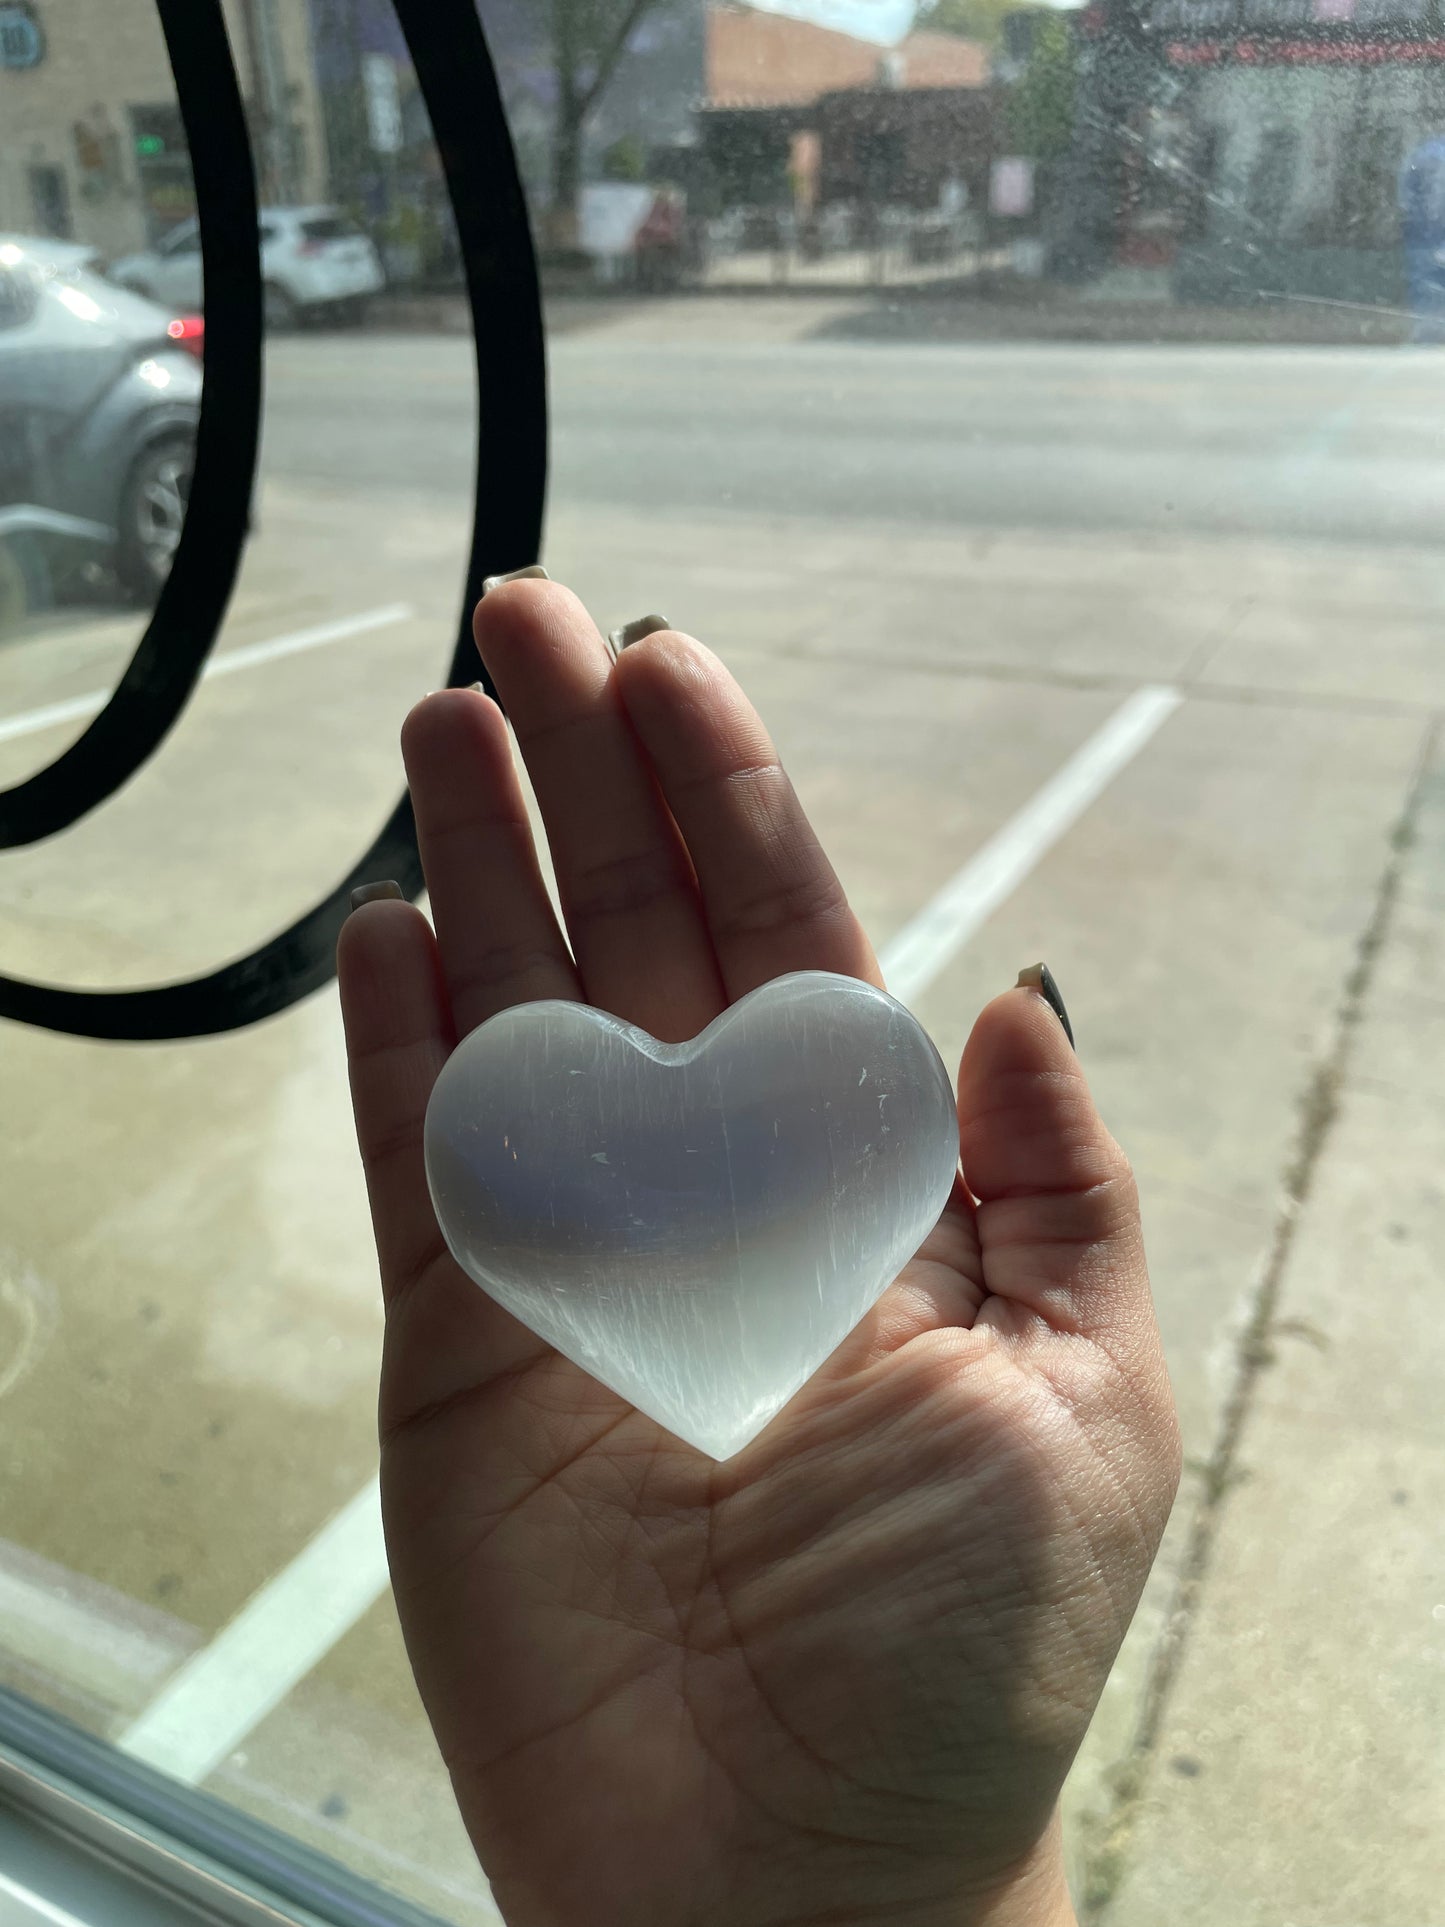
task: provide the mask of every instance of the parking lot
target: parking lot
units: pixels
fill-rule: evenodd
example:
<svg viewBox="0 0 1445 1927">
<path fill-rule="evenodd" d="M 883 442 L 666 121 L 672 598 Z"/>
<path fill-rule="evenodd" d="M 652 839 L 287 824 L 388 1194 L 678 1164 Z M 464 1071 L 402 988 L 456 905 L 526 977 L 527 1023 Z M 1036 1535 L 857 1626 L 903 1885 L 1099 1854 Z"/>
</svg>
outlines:
<svg viewBox="0 0 1445 1927">
<path fill-rule="evenodd" d="M 1443 1359 L 1430 1307 L 1444 1207 L 1438 1172 L 1445 780 L 1434 730 L 1445 693 L 1445 364 L 1427 350 L 868 344 L 849 339 L 846 310 L 720 301 L 617 310 L 553 343 L 554 466 L 546 559 L 609 627 L 655 608 L 724 655 L 767 718 L 891 977 L 953 1061 L 982 1002 L 1042 956 L 1058 977 L 1105 1114 L 1134 1158 L 1189 1465 L 1169 1538 L 1069 1791 L 1074 1881 L 1111 1922 L 1439 1921 L 1445 1626 L 1437 1537 L 1445 1459 L 1428 1398 Z M 415 1701 L 380 1568 L 371 1498 L 379 1311 L 333 991 L 248 1032 L 194 1043 L 122 1048 L 4 1026 L 0 1147 L 10 1195 L 0 1240 L 0 1384 L 11 1472 L 0 1547 L 0 1677 L 462 1922 L 492 1919 Z M 57 982 L 120 987 L 188 976 L 250 949 L 330 889 L 384 821 L 400 788 L 399 719 L 444 673 L 457 621 L 476 436 L 469 342 L 380 332 L 283 336 L 271 345 L 259 520 L 213 668 L 164 750 L 93 817 L 0 863 L 0 970 Z M 141 614 L 102 603 L 48 612 L 0 644 L 0 783 L 42 766 L 74 736 L 135 645 Z M 1422 1765 L 1404 1794 L 1361 1768 L 1363 1734 Z"/>
</svg>

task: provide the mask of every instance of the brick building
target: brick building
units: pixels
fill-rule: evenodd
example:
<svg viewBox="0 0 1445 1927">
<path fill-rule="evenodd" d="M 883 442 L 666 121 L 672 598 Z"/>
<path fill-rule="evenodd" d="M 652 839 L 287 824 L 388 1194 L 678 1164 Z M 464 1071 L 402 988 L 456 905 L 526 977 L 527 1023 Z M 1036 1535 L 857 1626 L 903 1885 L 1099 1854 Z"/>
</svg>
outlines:
<svg viewBox="0 0 1445 1927">
<path fill-rule="evenodd" d="M 988 53 L 979 43 L 940 33 L 916 32 L 892 49 L 788 16 L 755 10 L 737 0 L 721 0 L 708 9 L 706 28 L 706 93 L 710 104 L 759 106 L 806 103 L 835 90 L 873 87 L 882 77 L 908 88 L 970 88 L 983 86 L 988 78 Z"/>
<path fill-rule="evenodd" d="M 986 191 L 991 115 L 988 53 L 978 42 L 920 31 L 889 48 L 790 17 L 757 11 L 737 0 L 718 0 L 708 11 L 706 87 L 701 130 L 714 206 L 783 207 L 803 199 L 811 206 L 843 201 L 863 206 L 925 207 L 935 205 L 948 182 L 962 182 L 977 205 Z"/>
</svg>

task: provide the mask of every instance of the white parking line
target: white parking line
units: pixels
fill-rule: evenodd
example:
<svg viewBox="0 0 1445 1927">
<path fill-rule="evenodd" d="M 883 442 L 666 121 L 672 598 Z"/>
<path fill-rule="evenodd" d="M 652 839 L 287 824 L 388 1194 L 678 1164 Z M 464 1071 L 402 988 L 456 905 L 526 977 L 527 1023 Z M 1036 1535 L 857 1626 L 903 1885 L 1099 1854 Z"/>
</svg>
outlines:
<svg viewBox="0 0 1445 1927">
<path fill-rule="evenodd" d="M 950 960 L 1141 749 L 1184 699 L 1178 689 L 1149 685 L 1135 692 L 1020 810 L 939 891 L 928 905 L 881 951 L 880 966 L 891 995 L 910 1005 L 927 990 Z"/>
<path fill-rule="evenodd" d="M 403 621 L 413 613 L 409 604 L 393 604 L 362 612 L 254 644 L 232 649 L 207 661 L 202 678 L 208 680 Z M 98 690 L 0 719 L 0 744 L 100 712 L 110 698 L 111 690 Z"/>
<path fill-rule="evenodd" d="M 50 533 L 81 538 L 103 543 L 115 540 L 116 530 L 104 524 L 30 504 L 17 504 L 0 511 L 0 536 L 17 532 L 34 533 Z"/>
<path fill-rule="evenodd" d="M 278 1574 L 265 1584 L 211 1643 L 182 1664 L 156 1698 L 118 1739 L 119 1749 L 190 1785 L 204 1779 L 290 1692 L 363 1615 L 389 1584 L 380 1513 L 379 1480 L 374 1477 Z"/>
<path fill-rule="evenodd" d="M 389 1584 L 379 1509 L 379 1482 L 374 1478 L 289 1564 L 259 1590 L 211 1644 L 192 1655 L 118 1741 L 121 1749 L 191 1784 L 204 1779 L 361 1618 Z M 1135 693 L 953 878 L 882 953 L 883 971 L 893 993 L 905 1001 L 918 997 L 991 912 L 1001 904 L 1180 704 L 1182 696 L 1173 688 L 1147 687 Z"/>
<path fill-rule="evenodd" d="M 89 1577 L 76 1573 L 0 1538 L 0 1645 L 9 1667 L 61 1679 L 102 1705 L 135 1706 L 162 1688 L 168 1676 L 199 1645 L 199 1634 L 182 1620 Z"/>
<path fill-rule="evenodd" d="M 34 1923 L 45 1922 L 47 1927 L 92 1927 L 92 1923 L 83 1920 L 78 1916 L 62 1909 L 36 1892 L 0 1872 L 0 1902 L 10 1899 L 20 1911 L 13 1916 L 8 1909 L 0 1909 L 0 1927 L 34 1927 Z"/>
</svg>

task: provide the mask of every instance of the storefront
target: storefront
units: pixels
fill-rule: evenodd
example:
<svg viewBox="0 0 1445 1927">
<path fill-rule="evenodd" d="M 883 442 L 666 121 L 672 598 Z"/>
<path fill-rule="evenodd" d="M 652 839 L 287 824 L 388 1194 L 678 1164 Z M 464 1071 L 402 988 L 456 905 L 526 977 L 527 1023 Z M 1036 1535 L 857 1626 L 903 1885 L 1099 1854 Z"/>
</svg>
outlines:
<svg viewBox="0 0 1445 1927">
<path fill-rule="evenodd" d="M 989 89 L 967 88 L 856 89 L 825 95 L 816 105 L 815 117 L 821 146 L 821 198 L 826 201 L 851 201 L 860 205 L 934 208 L 960 187 L 969 206 L 982 207 L 987 202 L 990 160 L 993 152 L 994 95 Z"/>
<path fill-rule="evenodd" d="M 6 136 L 0 158 L 0 230 L 85 240 L 113 257 L 149 244 L 194 210 L 189 159 L 164 42 L 153 4 L 116 6 L 100 0 L 0 0 L 0 124 Z M 281 201 L 312 201 L 327 198 L 327 173 L 307 13 L 292 0 L 227 0 L 225 12 L 266 196 Z M 269 53 L 269 81 L 257 89 L 258 45 L 263 38 Z"/>
<path fill-rule="evenodd" d="M 1175 114 L 1182 127 L 1174 173 L 1175 293 L 1183 300 L 1236 300 L 1275 296 L 1396 304 L 1406 296 L 1400 183 L 1409 158 L 1445 129 L 1445 31 L 1433 0 L 1156 0 L 1151 23 L 1163 42 Z"/>
</svg>

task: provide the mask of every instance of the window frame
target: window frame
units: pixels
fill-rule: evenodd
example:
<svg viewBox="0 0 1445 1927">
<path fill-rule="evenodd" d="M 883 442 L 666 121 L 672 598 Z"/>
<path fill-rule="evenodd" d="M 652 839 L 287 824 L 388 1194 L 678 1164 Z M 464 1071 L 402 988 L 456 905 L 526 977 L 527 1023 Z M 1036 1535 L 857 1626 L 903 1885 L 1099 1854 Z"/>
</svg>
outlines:
<svg viewBox="0 0 1445 1927">
<path fill-rule="evenodd" d="M 7 291 L 0 295 L 0 333 L 7 335 L 24 328 L 34 322 L 39 308 L 40 290 L 36 274 L 24 258 L 16 264 L 0 264 L 0 289 Z"/>
<path fill-rule="evenodd" d="M 27 1845 L 25 1859 L 41 1869 L 35 1897 L 66 1914 L 74 1904 L 67 1869 L 93 1889 L 97 1875 L 115 1894 L 115 1908 L 85 1927 L 151 1926 L 156 1895 L 163 1896 L 181 1921 L 207 1922 L 208 1927 L 448 1927 L 440 1918 L 387 1892 L 314 1849 L 200 1790 L 179 1784 L 62 1717 L 6 1688 L 0 1688 L 0 1823 Z"/>
<path fill-rule="evenodd" d="M 155 251 L 162 259 L 169 261 L 200 253 L 202 244 L 199 222 L 189 217 L 170 231 L 157 243 Z"/>
</svg>

